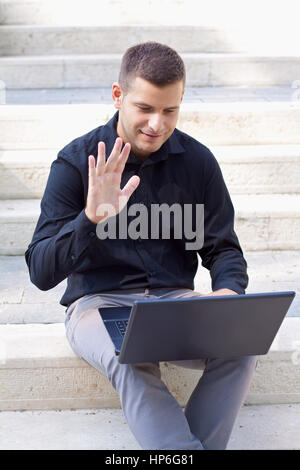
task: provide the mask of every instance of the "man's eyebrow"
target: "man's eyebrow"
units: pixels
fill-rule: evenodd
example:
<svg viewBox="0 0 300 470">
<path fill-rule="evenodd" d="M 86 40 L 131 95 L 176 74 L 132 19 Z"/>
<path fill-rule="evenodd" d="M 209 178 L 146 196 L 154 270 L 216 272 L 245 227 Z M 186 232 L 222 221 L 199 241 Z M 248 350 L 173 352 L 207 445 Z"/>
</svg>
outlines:
<svg viewBox="0 0 300 470">
<path fill-rule="evenodd" d="M 142 102 L 136 102 L 133 104 L 137 105 L 142 106 L 149 108 L 153 108 L 154 107 L 146 103 Z M 171 106 L 164 109 L 166 109 L 170 110 L 173 109 L 177 109 L 179 108 L 178 104 L 177 106 Z"/>
</svg>

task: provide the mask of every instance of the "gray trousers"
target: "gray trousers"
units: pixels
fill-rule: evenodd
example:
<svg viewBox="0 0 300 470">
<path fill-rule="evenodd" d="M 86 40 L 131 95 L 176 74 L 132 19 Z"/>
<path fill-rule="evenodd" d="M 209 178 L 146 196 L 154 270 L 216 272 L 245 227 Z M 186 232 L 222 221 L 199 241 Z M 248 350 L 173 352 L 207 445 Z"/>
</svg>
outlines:
<svg viewBox="0 0 300 470">
<path fill-rule="evenodd" d="M 126 305 L 130 307 L 137 298 L 173 298 L 199 296 L 200 293 L 188 289 L 164 288 L 162 289 L 139 289 L 90 295 L 82 297 L 69 306 L 66 312 L 66 335 L 71 347 L 76 354 L 107 377 L 119 396 L 125 418 L 135 438 L 143 449 L 207 449 L 220 450 L 226 448 L 238 413 L 246 396 L 257 362 L 257 356 L 246 356 L 227 359 L 202 359 L 195 361 L 172 362 L 178 366 L 202 370 L 203 374 L 190 397 L 184 411 L 161 379 L 159 363 L 119 364 L 113 345 L 97 309 L 103 307 Z"/>
</svg>

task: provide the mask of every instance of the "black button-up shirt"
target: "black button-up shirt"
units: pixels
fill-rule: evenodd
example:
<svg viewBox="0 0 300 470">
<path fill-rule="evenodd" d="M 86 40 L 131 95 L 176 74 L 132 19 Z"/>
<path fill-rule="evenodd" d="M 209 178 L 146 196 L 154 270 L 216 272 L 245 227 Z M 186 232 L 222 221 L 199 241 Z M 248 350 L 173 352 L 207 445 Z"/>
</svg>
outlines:
<svg viewBox="0 0 300 470">
<path fill-rule="evenodd" d="M 63 148 L 52 163 L 46 187 L 41 203 L 41 212 L 32 239 L 25 254 L 31 280 L 40 290 L 49 290 L 68 277 L 66 290 L 60 301 L 61 305 L 67 306 L 84 295 L 109 291 L 136 288 L 177 287 L 194 289 L 194 279 L 198 265 L 198 252 L 204 267 L 211 271 L 212 289 L 228 288 L 240 294 L 244 293 L 248 283 L 247 265 L 234 229 L 234 209 L 218 163 L 209 149 L 190 136 L 176 129 L 162 147 L 143 161 L 130 152 L 122 176 L 121 189 L 133 174 L 139 175 L 141 182 L 130 198 L 124 210 L 128 210 L 134 204 L 142 204 L 150 210 L 152 204 L 179 204 L 184 210 L 184 205 L 204 204 L 204 244 L 198 249 L 186 249 L 187 239 L 183 230 L 181 240 L 174 236 L 174 221 L 171 216 L 169 220 L 170 238 L 163 237 L 161 227 L 158 238 L 144 237 L 121 237 L 102 239 L 97 234 L 97 226 L 87 218 L 84 210 L 88 191 L 88 156 L 93 155 L 97 158 L 98 141 L 105 141 L 108 158 L 117 137 L 116 128 L 118 117 L 118 111 L 109 122 L 74 140 Z M 128 215 L 128 224 L 135 218 Z"/>
</svg>

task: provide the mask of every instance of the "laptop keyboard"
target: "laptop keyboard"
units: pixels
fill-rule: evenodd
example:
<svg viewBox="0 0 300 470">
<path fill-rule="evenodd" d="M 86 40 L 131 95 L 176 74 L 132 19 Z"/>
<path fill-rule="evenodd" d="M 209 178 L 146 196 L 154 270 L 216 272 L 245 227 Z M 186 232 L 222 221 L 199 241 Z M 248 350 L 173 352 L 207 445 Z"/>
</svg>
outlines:
<svg viewBox="0 0 300 470">
<path fill-rule="evenodd" d="M 128 324 L 128 320 L 119 320 L 115 322 L 119 331 L 122 336 L 126 335 L 125 334 L 126 329 Z"/>
</svg>

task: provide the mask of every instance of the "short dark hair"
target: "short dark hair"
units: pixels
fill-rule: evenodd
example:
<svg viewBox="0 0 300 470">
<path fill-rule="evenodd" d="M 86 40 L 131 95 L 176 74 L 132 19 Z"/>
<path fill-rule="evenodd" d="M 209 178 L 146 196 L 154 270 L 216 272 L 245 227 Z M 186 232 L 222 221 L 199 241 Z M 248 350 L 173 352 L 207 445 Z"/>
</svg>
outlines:
<svg viewBox="0 0 300 470">
<path fill-rule="evenodd" d="M 122 59 L 119 77 L 119 82 L 125 94 L 129 91 L 130 85 L 130 81 L 136 77 L 142 78 L 160 87 L 182 80 L 185 87 L 186 74 L 184 62 L 175 50 L 166 45 L 150 41 L 144 43 L 138 44 L 127 49 Z"/>
</svg>

